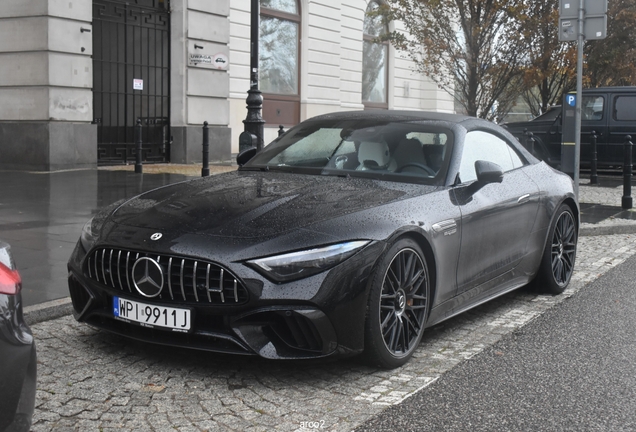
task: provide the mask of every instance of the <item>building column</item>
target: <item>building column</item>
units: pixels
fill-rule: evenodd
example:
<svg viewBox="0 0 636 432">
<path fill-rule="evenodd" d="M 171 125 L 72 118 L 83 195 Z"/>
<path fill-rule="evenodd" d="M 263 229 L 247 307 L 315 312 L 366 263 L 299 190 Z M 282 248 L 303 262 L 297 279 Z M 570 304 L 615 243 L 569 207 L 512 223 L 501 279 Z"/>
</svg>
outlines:
<svg viewBox="0 0 636 432">
<path fill-rule="evenodd" d="M 62 2 L 54 0 L 3 0 L 0 9 L 0 169 L 6 169 L 50 171 L 70 168 L 95 167 L 97 159 L 97 143 L 96 126 L 92 124 L 92 34 L 91 30 L 92 12 L 92 2 L 76 0 Z"/>
<path fill-rule="evenodd" d="M 229 0 L 172 0 L 171 5 L 171 32 L 173 36 L 171 46 L 171 133 L 172 137 L 171 150 L 171 163 L 194 163 L 202 161 L 202 126 L 205 121 L 209 122 L 210 146 L 210 161 L 215 162 L 229 162 L 231 158 L 231 132 L 229 126 L 229 74 Z"/>
</svg>

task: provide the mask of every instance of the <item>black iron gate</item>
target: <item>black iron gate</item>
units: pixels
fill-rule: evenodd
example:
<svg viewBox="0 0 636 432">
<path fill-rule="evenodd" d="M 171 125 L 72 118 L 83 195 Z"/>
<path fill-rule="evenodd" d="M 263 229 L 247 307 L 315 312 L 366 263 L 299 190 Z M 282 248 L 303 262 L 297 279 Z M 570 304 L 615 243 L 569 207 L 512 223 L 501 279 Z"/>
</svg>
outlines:
<svg viewBox="0 0 636 432">
<path fill-rule="evenodd" d="M 102 165 L 135 162 L 136 123 L 139 118 L 142 122 L 143 160 L 149 162 L 160 162 L 169 161 L 169 148 L 170 142 L 169 119 L 170 101 L 169 97 L 170 33 L 169 9 L 168 0 L 93 0 L 93 20 L 94 122 L 98 124 L 98 163 Z"/>
</svg>

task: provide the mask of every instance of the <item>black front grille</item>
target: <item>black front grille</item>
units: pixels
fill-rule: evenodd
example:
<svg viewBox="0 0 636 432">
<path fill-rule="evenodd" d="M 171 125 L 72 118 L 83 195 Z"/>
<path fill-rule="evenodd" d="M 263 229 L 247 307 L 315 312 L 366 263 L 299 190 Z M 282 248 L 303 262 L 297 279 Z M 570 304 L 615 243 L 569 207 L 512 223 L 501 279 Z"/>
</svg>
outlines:
<svg viewBox="0 0 636 432">
<path fill-rule="evenodd" d="M 132 279 L 132 269 L 136 261 L 142 257 L 151 258 L 161 266 L 164 276 L 164 285 L 160 294 L 157 298 L 166 301 L 186 302 L 199 304 L 234 305 L 245 303 L 248 299 L 248 292 L 238 279 L 227 270 L 217 264 L 188 258 L 161 255 L 106 248 L 100 248 L 92 252 L 85 262 L 85 275 L 97 282 L 129 294 L 135 297 L 144 298 L 137 292 Z"/>
</svg>

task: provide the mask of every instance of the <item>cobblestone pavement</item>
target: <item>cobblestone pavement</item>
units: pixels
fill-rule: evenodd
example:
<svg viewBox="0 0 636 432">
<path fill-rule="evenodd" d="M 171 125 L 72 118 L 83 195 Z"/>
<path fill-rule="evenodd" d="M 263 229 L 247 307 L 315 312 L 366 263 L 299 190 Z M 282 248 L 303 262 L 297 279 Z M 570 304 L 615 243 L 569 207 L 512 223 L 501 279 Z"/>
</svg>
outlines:
<svg viewBox="0 0 636 432">
<path fill-rule="evenodd" d="M 623 187 L 621 186 L 612 188 L 608 187 L 589 186 L 589 180 L 584 179 L 579 182 L 579 202 L 584 203 L 592 203 L 620 207 L 623 194 Z"/>
<path fill-rule="evenodd" d="M 326 362 L 269 362 L 253 357 L 240 357 L 147 345 L 95 330 L 66 317 L 32 326 L 38 345 L 38 389 L 33 431 L 67 430 L 85 431 L 89 430 L 226 431 L 315 430 L 346 431 L 351 430 L 389 405 L 397 404 L 431 383 L 454 366 L 478 353 L 556 304 L 573 295 L 584 285 L 636 253 L 636 235 L 581 237 L 575 275 L 569 289 L 563 295 L 554 297 L 534 294 L 524 289 L 509 294 L 428 330 L 412 361 L 402 368 L 388 371 L 367 367 L 355 359 Z"/>
</svg>

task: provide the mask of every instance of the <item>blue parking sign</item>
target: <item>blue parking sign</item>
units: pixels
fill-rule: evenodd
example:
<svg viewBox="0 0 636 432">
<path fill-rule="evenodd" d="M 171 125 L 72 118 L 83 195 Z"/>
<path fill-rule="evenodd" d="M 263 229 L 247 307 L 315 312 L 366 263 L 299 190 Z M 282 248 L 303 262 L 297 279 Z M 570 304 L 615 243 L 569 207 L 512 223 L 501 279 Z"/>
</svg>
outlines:
<svg viewBox="0 0 636 432">
<path fill-rule="evenodd" d="M 576 105 L 576 95 L 567 95 L 567 102 L 569 106 L 575 107 Z"/>
</svg>

